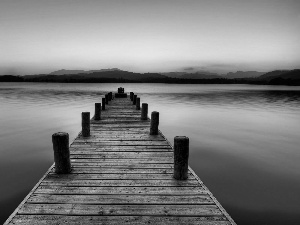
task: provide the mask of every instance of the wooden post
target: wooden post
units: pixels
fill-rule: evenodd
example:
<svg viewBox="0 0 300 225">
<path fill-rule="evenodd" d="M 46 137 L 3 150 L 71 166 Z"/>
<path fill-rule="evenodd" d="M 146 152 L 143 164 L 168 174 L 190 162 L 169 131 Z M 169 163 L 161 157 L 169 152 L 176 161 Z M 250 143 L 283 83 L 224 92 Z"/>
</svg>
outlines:
<svg viewBox="0 0 300 225">
<path fill-rule="evenodd" d="M 110 100 L 113 100 L 113 93 L 112 92 L 108 93 L 110 94 Z"/>
<path fill-rule="evenodd" d="M 59 133 L 55 133 L 52 135 L 52 139 L 54 154 L 55 168 L 55 172 L 58 174 L 66 174 L 70 173 L 71 169 L 70 155 L 69 148 L 69 134 L 64 132 L 57 132 Z"/>
<path fill-rule="evenodd" d="M 105 94 L 105 103 L 108 104 L 108 94 Z"/>
<path fill-rule="evenodd" d="M 136 99 L 136 110 L 140 110 L 140 98 L 138 96 Z"/>
<path fill-rule="evenodd" d="M 118 87 L 118 93 L 121 93 L 119 94 L 124 93 L 124 88 L 120 87 L 119 89 Z"/>
<path fill-rule="evenodd" d="M 82 135 L 83 137 L 87 137 L 90 136 L 90 112 L 82 112 Z"/>
<path fill-rule="evenodd" d="M 178 180 L 184 180 L 188 178 L 188 168 L 189 148 L 189 138 L 185 136 L 176 136 L 174 139 L 174 178 Z"/>
<path fill-rule="evenodd" d="M 102 110 L 105 110 L 105 102 L 106 102 L 105 98 L 102 98 Z"/>
<path fill-rule="evenodd" d="M 134 92 L 131 92 L 131 101 L 133 101 Z"/>
<path fill-rule="evenodd" d="M 95 103 L 95 112 L 94 119 L 96 120 L 100 120 L 101 118 L 101 103 Z"/>
<path fill-rule="evenodd" d="M 136 105 L 136 101 L 137 95 L 133 95 L 133 105 Z"/>
<path fill-rule="evenodd" d="M 150 132 L 150 135 L 157 135 L 158 133 L 159 117 L 159 112 L 153 111 L 151 114 Z"/>
<path fill-rule="evenodd" d="M 147 120 L 148 118 L 148 104 L 146 103 L 142 103 L 141 119 L 142 120 Z"/>
<path fill-rule="evenodd" d="M 108 96 L 108 101 L 111 101 L 111 96 L 109 91 Z"/>
</svg>

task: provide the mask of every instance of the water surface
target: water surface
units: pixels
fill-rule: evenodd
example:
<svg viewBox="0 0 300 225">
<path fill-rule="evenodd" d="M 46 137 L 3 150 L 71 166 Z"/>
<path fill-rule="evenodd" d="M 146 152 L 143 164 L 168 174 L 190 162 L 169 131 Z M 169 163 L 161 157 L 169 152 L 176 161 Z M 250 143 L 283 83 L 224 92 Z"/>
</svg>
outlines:
<svg viewBox="0 0 300 225">
<path fill-rule="evenodd" d="M 120 86 L 124 87 L 126 92 L 132 91 L 141 96 L 141 102 L 149 103 L 149 111 L 160 111 L 160 129 L 172 144 L 174 136 L 183 135 L 190 137 L 190 165 L 213 193 L 238 224 L 300 224 L 300 112 L 300 87 L 240 85 L 128 84 L 61 84 L 39 83 L 0 83 L 0 147 L 0 182 L 0 223 L 5 221 L 51 165 L 53 161 L 53 153 L 51 139 L 53 133 L 60 131 L 68 132 L 72 141 L 80 130 L 81 112 L 86 111 L 94 112 L 94 102 L 101 102 L 104 93 L 117 90 Z"/>
</svg>

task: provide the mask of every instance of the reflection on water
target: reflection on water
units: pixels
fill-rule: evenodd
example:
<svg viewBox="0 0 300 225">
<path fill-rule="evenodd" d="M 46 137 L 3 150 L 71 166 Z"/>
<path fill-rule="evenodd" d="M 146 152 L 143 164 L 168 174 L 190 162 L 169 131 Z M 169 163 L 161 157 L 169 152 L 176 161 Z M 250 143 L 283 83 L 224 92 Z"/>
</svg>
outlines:
<svg viewBox="0 0 300 225">
<path fill-rule="evenodd" d="M 124 87 L 126 92 L 133 91 L 141 96 L 141 102 L 149 103 L 149 112 L 156 110 L 160 112 L 160 128 L 172 143 L 175 135 L 187 135 L 190 139 L 190 165 L 222 204 L 238 224 L 299 224 L 300 184 L 300 152 L 299 148 L 300 140 L 300 88 L 292 87 L 259 86 L 243 85 L 182 85 L 160 84 L 74 84 L 0 83 L 0 122 L 1 126 L 0 135 L 0 175 L 1 179 L 0 194 L 0 223 L 4 221 L 22 200 L 53 162 L 51 135 L 58 131 L 64 131 L 69 133 L 71 139 L 75 138 L 80 129 L 80 112 L 85 111 L 94 111 L 94 102 L 101 102 L 104 93 L 115 90 L 120 86 Z"/>
</svg>

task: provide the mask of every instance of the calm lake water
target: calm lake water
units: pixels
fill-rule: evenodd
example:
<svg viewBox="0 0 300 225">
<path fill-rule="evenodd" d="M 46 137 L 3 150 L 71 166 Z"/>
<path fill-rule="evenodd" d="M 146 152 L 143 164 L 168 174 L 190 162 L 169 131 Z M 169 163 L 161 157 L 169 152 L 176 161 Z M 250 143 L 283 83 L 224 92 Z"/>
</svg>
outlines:
<svg viewBox="0 0 300 225">
<path fill-rule="evenodd" d="M 39 83 L 0 83 L 0 147 L 0 179 L 0 223 L 3 223 L 53 163 L 53 155 L 51 135 L 58 131 L 68 132 L 72 141 L 81 129 L 81 112 L 88 111 L 94 112 L 94 102 L 100 102 L 105 92 L 117 90 L 120 86 L 124 87 L 126 92 L 132 91 L 141 96 L 141 103 L 145 102 L 149 104 L 149 111 L 160 111 L 160 129 L 173 144 L 173 136 L 184 135 L 190 137 L 190 165 L 232 217 L 239 224 L 300 224 L 300 87 L 240 85 L 193 85 L 153 84 L 61 84 Z"/>
</svg>

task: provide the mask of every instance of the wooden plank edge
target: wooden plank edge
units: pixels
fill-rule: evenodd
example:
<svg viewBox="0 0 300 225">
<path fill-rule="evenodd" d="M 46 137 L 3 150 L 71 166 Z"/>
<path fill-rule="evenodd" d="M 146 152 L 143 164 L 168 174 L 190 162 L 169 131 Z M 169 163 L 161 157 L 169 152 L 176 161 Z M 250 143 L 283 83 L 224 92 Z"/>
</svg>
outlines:
<svg viewBox="0 0 300 225">
<path fill-rule="evenodd" d="M 208 194 L 214 202 L 219 209 L 229 221 L 231 224 L 232 225 L 238 225 L 235 222 L 223 207 L 213 195 L 211 191 L 207 188 L 198 176 L 189 165 L 188 167 L 189 171 L 192 173 L 195 178 L 199 183 L 201 185 L 206 189 Z M 159 132 L 163 137 L 169 144 L 172 148 L 173 150 L 173 146 L 164 135 L 160 130 L 158 130 Z"/>
</svg>

